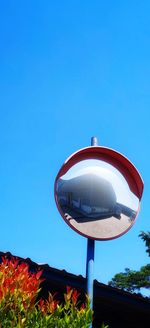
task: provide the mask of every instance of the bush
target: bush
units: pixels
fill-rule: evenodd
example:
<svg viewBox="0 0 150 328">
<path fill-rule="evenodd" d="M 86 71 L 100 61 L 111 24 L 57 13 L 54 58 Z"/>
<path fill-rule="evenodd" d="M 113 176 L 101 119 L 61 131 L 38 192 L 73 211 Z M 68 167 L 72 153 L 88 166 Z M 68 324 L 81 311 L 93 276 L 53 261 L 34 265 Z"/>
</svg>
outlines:
<svg viewBox="0 0 150 328">
<path fill-rule="evenodd" d="M 60 304 L 49 292 L 48 300 L 41 299 L 37 302 L 37 297 L 40 290 L 40 285 L 43 280 L 41 277 L 43 271 L 39 271 L 35 273 L 30 273 L 28 265 L 25 263 L 20 263 L 16 258 L 12 257 L 10 261 L 6 258 L 2 258 L 2 262 L 0 265 L 0 328 L 87 328 L 90 326 L 92 319 L 92 312 L 90 308 L 90 304 L 88 298 L 84 305 L 79 303 L 79 294 L 76 290 L 69 287 L 64 295 L 64 303 Z"/>
<path fill-rule="evenodd" d="M 37 273 L 30 273 L 28 266 L 26 263 L 19 264 L 18 260 L 13 257 L 10 261 L 6 258 L 2 258 L 2 262 L 0 265 L 0 328 L 10 328 L 14 327 L 19 328 L 23 327 L 30 328 L 59 327 L 57 328 L 65 327 L 70 327 L 74 328 L 79 327 L 88 327 L 92 319 L 92 312 L 90 309 L 89 302 L 79 305 L 78 299 L 79 295 L 78 292 L 67 287 L 67 291 L 64 297 L 64 303 L 63 305 L 53 298 L 53 296 L 49 293 L 48 301 L 41 299 L 37 303 L 37 298 L 40 288 L 42 271 L 38 271 Z"/>
</svg>

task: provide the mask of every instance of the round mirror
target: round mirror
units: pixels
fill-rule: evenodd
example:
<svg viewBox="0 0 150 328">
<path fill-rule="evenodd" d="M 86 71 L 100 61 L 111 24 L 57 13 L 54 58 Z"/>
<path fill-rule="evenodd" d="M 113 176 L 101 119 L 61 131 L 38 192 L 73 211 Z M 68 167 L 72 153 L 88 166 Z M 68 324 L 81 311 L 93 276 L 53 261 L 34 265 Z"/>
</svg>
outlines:
<svg viewBox="0 0 150 328">
<path fill-rule="evenodd" d="M 56 179 L 55 186 L 55 197 L 58 208 L 62 216 L 69 226 L 70 226 L 80 234 L 89 238 L 100 240 L 106 240 L 116 238 L 128 231 L 135 221 L 139 210 L 140 196 L 142 189 L 138 189 L 140 180 L 136 181 L 135 172 L 139 179 L 141 179 L 138 173 L 131 163 L 123 157 L 124 161 L 128 161 L 128 164 L 132 165 L 132 169 L 134 168 L 134 175 L 129 172 L 127 166 L 122 164 L 118 170 L 118 166 L 119 161 L 115 160 L 113 164 L 112 158 L 108 160 L 108 156 L 97 156 L 99 152 L 96 152 L 96 156 L 94 156 L 94 148 L 101 149 L 102 151 L 102 147 L 91 147 L 89 151 L 92 151 L 93 156 L 85 155 L 85 153 L 83 158 L 82 150 L 72 156 L 66 162 L 61 169 Z M 122 155 L 115 152 L 115 154 Z"/>
</svg>

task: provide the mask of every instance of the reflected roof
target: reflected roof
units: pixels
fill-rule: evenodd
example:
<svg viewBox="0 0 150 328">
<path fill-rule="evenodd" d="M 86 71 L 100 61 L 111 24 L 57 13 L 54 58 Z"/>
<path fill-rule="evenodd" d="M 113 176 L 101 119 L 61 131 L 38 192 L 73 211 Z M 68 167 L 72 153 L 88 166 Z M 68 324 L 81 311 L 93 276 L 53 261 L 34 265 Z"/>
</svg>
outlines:
<svg viewBox="0 0 150 328">
<path fill-rule="evenodd" d="M 96 175 L 93 173 L 88 173 L 81 176 L 73 178 L 69 180 L 65 180 L 61 178 L 58 181 L 58 187 L 57 192 L 59 192 L 59 194 L 66 193 L 73 193 L 73 195 L 82 199 L 90 199 L 91 202 L 93 206 L 95 205 L 99 206 L 101 202 L 103 206 L 108 206 L 108 201 L 115 203 L 116 203 L 116 195 L 113 188 L 112 184 L 106 180 L 101 177 Z"/>
</svg>

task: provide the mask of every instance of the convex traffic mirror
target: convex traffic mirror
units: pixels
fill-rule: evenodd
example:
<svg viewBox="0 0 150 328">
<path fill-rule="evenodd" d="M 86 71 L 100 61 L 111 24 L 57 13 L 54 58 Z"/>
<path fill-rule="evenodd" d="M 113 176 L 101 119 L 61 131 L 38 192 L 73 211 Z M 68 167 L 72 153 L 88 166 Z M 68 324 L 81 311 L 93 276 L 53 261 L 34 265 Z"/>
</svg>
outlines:
<svg viewBox="0 0 150 328">
<path fill-rule="evenodd" d="M 143 182 L 137 170 L 129 160 L 119 153 L 109 148 L 99 147 L 89 147 L 80 150 L 68 158 L 60 170 L 56 178 L 55 185 L 55 197 L 58 209 L 66 223 L 77 232 L 86 237 L 98 240 L 107 240 L 116 238 L 127 232 L 133 225 L 138 215 L 143 189 Z"/>
</svg>

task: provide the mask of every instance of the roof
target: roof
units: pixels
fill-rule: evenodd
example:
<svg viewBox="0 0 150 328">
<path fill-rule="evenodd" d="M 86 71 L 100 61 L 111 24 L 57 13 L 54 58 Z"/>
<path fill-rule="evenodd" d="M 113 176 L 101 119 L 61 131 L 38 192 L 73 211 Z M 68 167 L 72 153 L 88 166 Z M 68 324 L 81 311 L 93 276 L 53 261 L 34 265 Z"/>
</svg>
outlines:
<svg viewBox="0 0 150 328">
<path fill-rule="evenodd" d="M 94 282 L 94 327 L 96 328 L 100 327 L 100 323 L 104 321 L 105 323 L 110 325 L 110 328 L 130 328 L 139 327 L 146 328 L 150 326 L 150 300 L 148 297 L 144 297 L 140 294 L 133 294 L 101 283 L 96 280 Z M 42 284 L 42 296 L 46 297 L 49 290 L 53 293 L 58 293 L 58 297 L 62 297 L 63 294 L 66 290 L 66 286 L 70 286 L 73 288 L 77 288 L 81 293 L 81 298 L 83 298 L 86 290 L 86 280 L 83 276 L 79 275 L 75 275 L 64 270 L 60 270 L 55 268 L 50 267 L 48 264 L 38 264 L 33 261 L 29 258 L 25 259 L 17 256 L 20 261 L 25 261 L 29 266 L 29 268 L 32 272 L 42 268 L 43 272 L 43 277 L 45 280 Z M 14 255 L 10 253 L 0 252 L 0 257 L 5 256 L 9 258 Z"/>
</svg>

